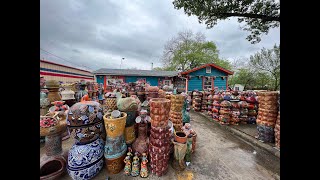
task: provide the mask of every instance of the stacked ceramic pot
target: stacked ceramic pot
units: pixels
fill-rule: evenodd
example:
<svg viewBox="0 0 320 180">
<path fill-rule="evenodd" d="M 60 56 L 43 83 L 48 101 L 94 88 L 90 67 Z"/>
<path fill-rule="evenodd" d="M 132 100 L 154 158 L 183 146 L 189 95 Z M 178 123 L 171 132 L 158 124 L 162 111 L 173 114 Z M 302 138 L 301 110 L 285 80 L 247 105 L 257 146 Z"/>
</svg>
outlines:
<svg viewBox="0 0 320 180">
<path fill-rule="evenodd" d="M 129 83 L 128 84 L 128 89 L 127 90 L 129 94 L 129 96 L 133 95 L 137 95 L 136 87 L 136 83 L 135 82 L 131 82 Z"/>
<path fill-rule="evenodd" d="M 192 97 L 192 106 L 195 112 L 196 111 L 198 112 L 201 111 L 202 99 L 203 93 L 196 90 L 196 91 L 193 92 Z"/>
<path fill-rule="evenodd" d="M 63 89 L 63 91 L 61 93 L 61 100 L 65 101 L 67 105 L 71 107 L 75 102 L 75 96 L 74 98 L 75 92 L 71 90 L 72 88 L 72 84 L 63 84 L 61 85 Z"/>
<path fill-rule="evenodd" d="M 159 88 L 156 86 L 149 86 L 147 87 L 146 88 L 147 99 L 148 101 L 153 98 L 158 98 L 159 94 L 158 95 Z"/>
<path fill-rule="evenodd" d="M 241 92 L 240 97 L 240 103 L 239 101 L 240 107 L 240 113 L 239 118 L 241 123 L 243 124 L 247 124 L 248 120 L 248 104 L 246 100 L 246 94 L 245 92 Z"/>
<path fill-rule="evenodd" d="M 142 83 L 137 83 L 136 87 L 135 88 L 135 89 L 137 93 L 137 97 L 139 98 L 140 102 L 144 102 L 146 99 L 146 95 L 145 88 Z"/>
<path fill-rule="evenodd" d="M 150 108 L 151 124 L 150 139 L 149 150 L 150 160 L 151 172 L 156 175 L 161 176 L 165 174 L 168 170 L 168 166 L 170 147 L 170 127 L 168 122 L 169 118 L 170 106 L 170 100 L 163 98 L 154 98 L 150 100 Z"/>
<path fill-rule="evenodd" d="M 207 93 L 207 100 L 208 98 L 207 107 L 208 115 L 212 117 L 212 113 L 213 103 L 214 90 L 210 90 L 209 93 L 208 95 Z"/>
<path fill-rule="evenodd" d="M 250 124 L 256 124 L 256 118 L 258 113 L 257 112 L 257 105 L 256 96 L 254 92 L 252 91 L 253 92 L 248 92 L 248 98 L 247 96 L 246 100 L 248 104 L 248 116 L 247 123 Z"/>
<path fill-rule="evenodd" d="M 171 100 L 170 120 L 172 121 L 174 129 L 177 131 L 180 131 L 183 125 L 182 116 L 182 110 L 185 99 L 186 98 L 182 95 L 172 95 Z"/>
<path fill-rule="evenodd" d="M 275 130 L 275 143 L 276 147 L 280 149 L 280 112 L 279 110 L 278 114 L 275 127 L 274 132 Z"/>
<path fill-rule="evenodd" d="M 278 92 L 274 91 L 271 91 L 267 92 L 258 92 L 259 106 L 257 121 L 258 137 L 258 139 L 264 142 L 268 142 L 273 143 L 275 140 L 274 133 L 274 129 L 276 122 L 278 114 Z"/>
<path fill-rule="evenodd" d="M 212 119 L 216 121 L 219 121 L 219 117 L 220 103 L 222 102 L 223 98 L 224 97 L 222 97 L 220 92 L 216 91 L 214 95 L 213 96 L 213 100 L 212 115 Z"/>
<path fill-rule="evenodd" d="M 46 82 L 46 86 L 49 92 L 48 95 L 48 99 L 50 102 L 59 101 L 61 100 L 61 98 L 59 94 L 59 90 L 60 86 L 59 82 L 55 80 L 49 80 L 47 81 Z"/>
<path fill-rule="evenodd" d="M 231 119 L 230 124 L 234 125 L 238 125 L 240 121 L 239 117 L 240 113 L 240 102 L 239 104 L 240 99 L 238 95 L 238 92 L 233 92 L 233 95 L 232 93 L 230 101 L 231 103 Z"/>
<path fill-rule="evenodd" d="M 208 101 L 209 97 L 208 96 L 210 95 L 210 91 L 204 91 L 203 93 L 201 105 L 201 112 L 204 112 L 208 110 Z"/>
<path fill-rule="evenodd" d="M 221 124 L 228 124 L 230 123 L 231 115 L 231 105 L 230 101 L 226 100 L 223 100 L 220 104 L 219 116 L 219 120 Z"/>
<path fill-rule="evenodd" d="M 111 174 L 116 174 L 120 172 L 124 167 L 125 166 L 124 161 L 123 161 L 126 155 L 127 150 L 127 146 L 125 141 L 124 134 L 125 127 L 127 115 L 126 113 L 118 111 L 119 110 L 115 110 L 111 113 L 107 114 L 103 117 L 107 134 L 107 136 L 105 146 L 105 150 L 104 154 L 107 172 Z"/>
<path fill-rule="evenodd" d="M 103 156 L 104 150 L 104 146 L 105 130 L 103 122 L 103 111 L 101 106 L 98 102 L 92 101 L 83 101 L 73 105 L 69 110 L 68 119 L 67 123 L 72 136 L 75 140 L 75 143 L 69 151 L 68 158 L 68 164 L 67 168 L 68 172 L 72 179 L 90 179 L 97 175 L 102 169 L 104 160 Z"/>
<path fill-rule="evenodd" d="M 45 146 L 46 154 L 40 158 L 40 179 L 56 179 L 65 173 L 66 169 L 66 162 L 68 154 L 62 150 L 62 143 L 61 134 L 65 131 L 67 126 L 65 113 L 60 116 L 58 112 L 53 113 L 44 116 L 40 116 L 40 136 L 45 136 Z"/>
</svg>

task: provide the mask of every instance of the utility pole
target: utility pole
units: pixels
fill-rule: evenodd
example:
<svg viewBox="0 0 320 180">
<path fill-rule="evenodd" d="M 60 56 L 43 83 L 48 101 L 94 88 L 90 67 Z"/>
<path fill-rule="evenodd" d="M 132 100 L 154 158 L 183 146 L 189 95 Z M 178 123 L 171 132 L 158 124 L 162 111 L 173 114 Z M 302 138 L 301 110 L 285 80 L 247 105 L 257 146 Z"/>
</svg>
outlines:
<svg viewBox="0 0 320 180">
<path fill-rule="evenodd" d="M 153 70 L 153 61 L 151 64 L 151 70 Z"/>
<path fill-rule="evenodd" d="M 120 68 L 121 70 L 122 62 L 125 58 L 122 58 L 121 61 L 120 66 Z"/>
</svg>

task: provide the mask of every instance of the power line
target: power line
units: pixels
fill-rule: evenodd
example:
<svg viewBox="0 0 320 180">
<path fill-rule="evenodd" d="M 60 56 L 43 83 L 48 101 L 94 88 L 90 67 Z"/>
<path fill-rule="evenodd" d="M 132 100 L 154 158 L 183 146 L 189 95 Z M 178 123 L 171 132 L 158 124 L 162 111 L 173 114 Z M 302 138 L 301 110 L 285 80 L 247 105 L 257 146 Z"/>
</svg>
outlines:
<svg viewBox="0 0 320 180">
<path fill-rule="evenodd" d="M 43 48 L 40 47 L 40 51 L 41 50 L 49 54 L 61 59 L 65 61 L 78 66 L 87 68 L 88 70 L 92 70 L 92 69 L 86 66 L 77 64 L 68 60 L 65 59 L 52 53 L 48 51 L 43 49 Z"/>
</svg>

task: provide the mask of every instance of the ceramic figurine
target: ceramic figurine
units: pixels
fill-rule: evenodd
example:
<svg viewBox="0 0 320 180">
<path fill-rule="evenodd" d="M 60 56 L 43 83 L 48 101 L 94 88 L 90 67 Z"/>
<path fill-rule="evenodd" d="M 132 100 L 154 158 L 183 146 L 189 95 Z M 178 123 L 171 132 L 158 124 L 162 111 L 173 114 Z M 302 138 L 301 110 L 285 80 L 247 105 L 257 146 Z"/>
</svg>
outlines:
<svg viewBox="0 0 320 180">
<path fill-rule="evenodd" d="M 127 155 L 124 160 L 125 164 L 124 171 L 125 174 L 129 176 L 131 175 L 131 160 L 132 154 L 130 150 L 127 154 Z"/>
<path fill-rule="evenodd" d="M 151 117 L 147 115 L 147 110 L 143 109 L 144 110 L 140 110 L 140 115 L 135 119 L 136 123 L 149 123 L 151 121 Z"/>
<path fill-rule="evenodd" d="M 141 161 L 141 165 L 140 176 L 144 178 L 148 177 L 148 168 L 147 164 L 148 162 L 147 155 L 148 154 L 144 153 L 142 155 Z"/>
<path fill-rule="evenodd" d="M 123 98 L 122 99 L 122 94 L 119 92 L 116 93 L 117 101 L 117 106 L 120 111 L 136 111 L 138 109 L 138 105 L 136 99 L 131 97 Z"/>
<path fill-rule="evenodd" d="M 138 153 L 136 152 L 134 157 L 133 158 L 132 166 L 131 175 L 132 176 L 134 177 L 139 175 L 140 170 L 139 166 L 140 166 L 139 160 Z"/>
<path fill-rule="evenodd" d="M 182 128 L 183 132 L 185 132 L 186 136 L 189 136 L 189 134 L 195 134 L 195 133 L 191 128 L 191 124 L 190 123 L 186 123 Z"/>
</svg>

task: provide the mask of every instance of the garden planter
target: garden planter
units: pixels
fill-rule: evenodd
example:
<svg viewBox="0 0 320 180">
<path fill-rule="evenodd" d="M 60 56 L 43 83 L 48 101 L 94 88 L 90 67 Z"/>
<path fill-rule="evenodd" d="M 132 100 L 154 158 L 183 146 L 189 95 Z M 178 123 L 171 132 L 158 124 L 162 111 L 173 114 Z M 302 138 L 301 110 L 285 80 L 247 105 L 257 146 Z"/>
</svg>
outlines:
<svg viewBox="0 0 320 180">
<path fill-rule="evenodd" d="M 121 172 L 125 165 L 124 160 L 124 159 L 126 156 L 126 151 L 124 151 L 124 152 L 121 156 L 114 158 L 107 159 L 106 157 L 105 161 L 106 167 L 108 173 L 113 174 L 119 174 L 117 173 Z"/>
<path fill-rule="evenodd" d="M 136 139 L 135 130 L 135 126 L 133 123 L 133 125 L 126 127 L 125 128 L 124 136 L 125 138 L 126 144 L 132 144 Z"/>
<path fill-rule="evenodd" d="M 176 133 L 175 131 L 175 135 L 174 138 L 176 142 L 181 143 L 186 143 L 187 139 L 187 138 L 186 134 L 182 131 L 177 131 Z"/>
<path fill-rule="evenodd" d="M 134 143 L 132 144 L 132 148 L 134 152 L 138 152 L 140 154 L 144 153 L 148 153 L 149 137 L 148 139 L 147 132 L 147 124 L 140 124 L 139 122 L 138 126 L 139 130 L 138 131 L 138 137 Z"/>
<path fill-rule="evenodd" d="M 111 119 L 109 115 L 109 118 L 107 114 L 103 116 L 104 121 L 105 125 L 106 132 L 108 137 L 113 138 L 119 137 L 119 136 L 123 135 L 125 128 L 126 121 L 127 115 L 126 113 L 122 112 L 121 113 L 121 117 L 117 118 L 115 118 Z"/>
</svg>

